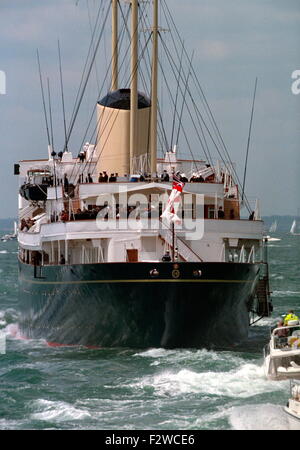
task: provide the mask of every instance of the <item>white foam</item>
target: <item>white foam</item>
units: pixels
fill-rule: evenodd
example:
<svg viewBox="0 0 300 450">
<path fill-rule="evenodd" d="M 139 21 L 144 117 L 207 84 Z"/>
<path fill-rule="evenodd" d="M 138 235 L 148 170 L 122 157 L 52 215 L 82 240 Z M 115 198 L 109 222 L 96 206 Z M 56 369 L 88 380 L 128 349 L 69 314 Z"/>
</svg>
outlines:
<svg viewBox="0 0 300 450">
<path fill-rule="evenodd" d="M 8 336 L 12 333 L 13 327 L 17 327 L 17 324 L 13 324 L 9 322 L 15 321 L 13 322 L 17 321 L 18 316 L 18 312 L 12 308 L 8 308 L 8 309 L 0 311 L 0 327 L 2 334 L 3 332 Z"/>
<path fill-rule="evenodd" d="M 234 398 L 245 398 L 276 390 L 280 390 L 283 388 L 280 382 L 271 382 L 267 380 L 264 375 L 263 368 L 254 364 L 248 363 L 227 372 L 197 372 L 186 369 L 183 369 L 177 372 L 168 371 L 164 371 L 156 375 L 144 377 L 130 385 L 137 389 L 144 389 L 150 386 L 154 389 L 155 394 L 159 396 L 175 396 L 190 393 L 200 393 L 217 396 L 226 396 Z"/>
<path fill-rule="evenodd" d="M 14 323 L 7 325 L 5 329 L 6 336 L 12 338 L 19 339 L 23 339 L 19 329 L 19 327 L 17 323 Z"/>
<path fill-rule="evenodd" d="M 51 421 L 57 422 L 78 420 L 87 419 L 92 417 L 90 413 L 85 409 L 79 409 L 72 405 L 65 402 L 59 401 L 52 401 L 41 399 L 31 403 L 29 408 L 37 410 L 32 415 L 31 413 L 31 418 L 36 420 Z"/>
<path fill-rule="evenodd" d="M 229 420 L 233 428 L 237 430 L 279 430 L 300 429 L 300 422 L 298 422 L 298 428 L 295 420 L 290 420 L 289 416 L 284 411 L 282 406 L 269 404 L 251 405 L 246 405 L 232 408 L 229 412 Z"/>
<path fill-rule="evenodd" d="M 139 357 L 156 358 L 167 357 L 165 356 L 173 355 L 178 353 L 178 351 L 174 350 L 168 350 L 161 348 L 153 348 L 133 355 L 134 357 L 139 356 Z"/>
<path fill-rule="evenodd" d="M 285 297 L 291 296 L 300 295 L 300 291 L 288 291 L 290 290 L 284 291 L 279 291 L 275 290 L 277 291 L 273 291 L 273 297 L 282 297 L 287 296 Z"/>
<path fill-rule="evenodd" d="M 6 250 L 2 250 L 1 249 L 0 254 L 6 254 L 9 252 Z"/>
</svg>

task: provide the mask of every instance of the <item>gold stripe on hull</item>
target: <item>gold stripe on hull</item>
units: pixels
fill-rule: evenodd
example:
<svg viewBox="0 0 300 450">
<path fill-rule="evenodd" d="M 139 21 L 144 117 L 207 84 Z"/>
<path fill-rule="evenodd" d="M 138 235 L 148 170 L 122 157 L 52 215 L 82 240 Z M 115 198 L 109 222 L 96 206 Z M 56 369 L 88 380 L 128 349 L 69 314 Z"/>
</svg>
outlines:
<svg viewBox="0 0 300 450">
<path fill-rule="evenodd" d="M 252 283 L 256 280 L 253 279 L 249 280 L 230 280 L 208 279 L 155 279 L 141 279 L 107 280 L 85 280 L 63 281 L 41 281 L 23 278 L 21 276 L 19 280 L 34 284 L 49 284 L 53 285 L 76 284 L 97 284 L 120 283 L 181 283 Z"/>
</svg>

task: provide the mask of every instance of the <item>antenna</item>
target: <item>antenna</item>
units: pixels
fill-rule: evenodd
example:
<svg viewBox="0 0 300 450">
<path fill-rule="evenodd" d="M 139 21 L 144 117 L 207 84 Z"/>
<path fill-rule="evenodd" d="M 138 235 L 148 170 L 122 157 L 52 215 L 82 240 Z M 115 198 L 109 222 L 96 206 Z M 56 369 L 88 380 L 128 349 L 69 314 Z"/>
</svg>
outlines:
<svg viewBox="0 0 300 450">
<path fill-rule="evenodd" d="M 64 131 L 65 138 L 64 151 L 63 149 L 64 152 L 68 150 L 67 145 L 68 144 L 67 139 L 66 121 L 65 110 L 64 93 L 63 86 L 62 69 L 61 58 L 60 43 L 58 39 L 58 50 L 59 60 L 60 78 L 61 93 L 62 105 L 63 113 Z"/>
<path fill-rule="evenodd" d="M 46 129 L 48 144 L 48 150 L 51 145 L 50 136 L 49 130 L 48 123 L 46 108 L 44 91 L 42 78 L 41 67 L 40 63 L 39 52 L 37 48 L 37 58 L 39 73 L 40 83 L 42 98 L 44 114 Z M 50 158 L 51 151 L 49 151 L 49 160 Z"/>
<path fill-rule="evenodd" d="M 249 130 L 247 146 L 246 157 L 245 163 L 244 174 L 242 190 L 241 202 L 243 205 L 245 186 L 246 176 L 247 168 L 247 164 L 249 151 L 251 134 L 253 118 L 254 108 L 256 94 L 257 84 L 257 78 L 256 76 L 255 85 L 253 99 L 252 106 L 250 123 Z"/>
<path fill-rule="evenodd" d="M 48 97 L 49 109 L 50 124 L 51 136 L 51 144 L 53 151 L 54 149 L 54 144 L 53 131 L 52 114 L 51 103 L 50 86 L 49 78 L 47 78 Z"/>
</svg>

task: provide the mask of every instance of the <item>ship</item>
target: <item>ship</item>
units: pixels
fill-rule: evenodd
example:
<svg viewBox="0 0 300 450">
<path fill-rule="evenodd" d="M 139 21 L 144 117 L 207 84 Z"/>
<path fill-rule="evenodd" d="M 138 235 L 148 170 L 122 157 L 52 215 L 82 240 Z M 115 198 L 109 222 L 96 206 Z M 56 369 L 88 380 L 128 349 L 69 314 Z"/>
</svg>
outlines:
<svg viewBox="0 0 300 450">
<path fill-rule="evenodd" d="M 116 0 L 111 0 L 103 20 L 111 20 L 112 36 L 111 83 L 109 92 L 96 98 L 96 134 L 94 142 L 85 142 L 78 154 L 73 154 L 66 139 L 60 151 L 55 150 L 48 134 L 48 152 L 43 159 L 18 161 L 14 170 L 19 177 L 19 220 L 18 227 L 19 261 L 20 334 L 27 339 L 43 339 L 50 345 L 80 345 L 89 347 L 174 348 L 228 347 L 247 339 L 250 326 L 257 320 L 271 314 L 272 306 L 269 288 L 268 265 L 258 201 L 253 209 L 241 193 L 234 164 L 226 158 L 214 161 L 208 157 L 180 155 L 178 141 L 168 142 L 162 155 L 158 156 L 158 142 L 164 133 L 161 127 L 161 113 L 158 95 L 159 64 L 158 51 L 162 32 L 159 22 L 159 1 L 155 0 L 150 5 L 133 0 L 123 6 Z M 130 15 L 130 81 L 124 85 L 119 82 L 120 65 L 119 56 L 121 8 L 127 8 Z M 138 31 L 148 34 L 147 45 L 151 45 L 148 94 L 140 88 L 139 67 L 142 51 L 138 39 Z M 183 63 L 184 47 L 181 43 L 181 62 L 176 79 L 184 82 L 184 88 L 176 88 L 177 97 L 182 94 L 182 104 L 176 116 L 179 131 L 189 91 L 189 76 L 192 72 L 191 66 Z M 151 7 L 151 22 L 146 28 L 140 8 Z M 248 217 L 242 217 L 241 210 L 246 204 Z M 168 4 L 164 1 L 164 10 L 169 13 Z"/>
</svg>

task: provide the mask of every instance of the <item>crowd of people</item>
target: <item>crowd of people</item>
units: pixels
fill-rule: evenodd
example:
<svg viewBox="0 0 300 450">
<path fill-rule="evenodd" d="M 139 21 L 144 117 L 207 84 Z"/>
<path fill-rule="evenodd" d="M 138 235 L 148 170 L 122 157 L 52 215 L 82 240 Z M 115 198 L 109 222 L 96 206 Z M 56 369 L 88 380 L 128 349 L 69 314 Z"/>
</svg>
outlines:
<svg viewBox="0 0 300 450">
<path fill-rule="evenodd" d="M 146 173 L 140 173 L 136 176 L 130 176 L 126 174 L 122 177 L 122 181 L 152 181 L 154 180 L 164 182 L 171 182 L 174 174 L 172 176 L 164 169 L 160 176 L 158 174 L 154 177 Z M 74 186 L 70 181 L 66 172 L 62 178 L 57 176 L 54 177 L 53 175 L 43 178 L 42 184 L 52 187 L 56 185 L 57 186 L 63 186 L 65 191 L 68 191 L 69 187 L 75 188 Z M 183 173 L 177 172 L 176 177 L 181 181 L 186 183 L 205 182 L 209 182 L 213 180 L 211 176 L 205 179 L 200 175 L 194 173 L 190 179 Z M 110 175 L 105 171 L 99 173 L 98 179 L 98 183 L 115 182 L 120 181 L 119 173 L 111 173 Z M 94 183 L 95 177 L 94 178 L 90 172 L 86 174 L 82 173 L 77 178 L 77 184 Z"/>
</svg>

